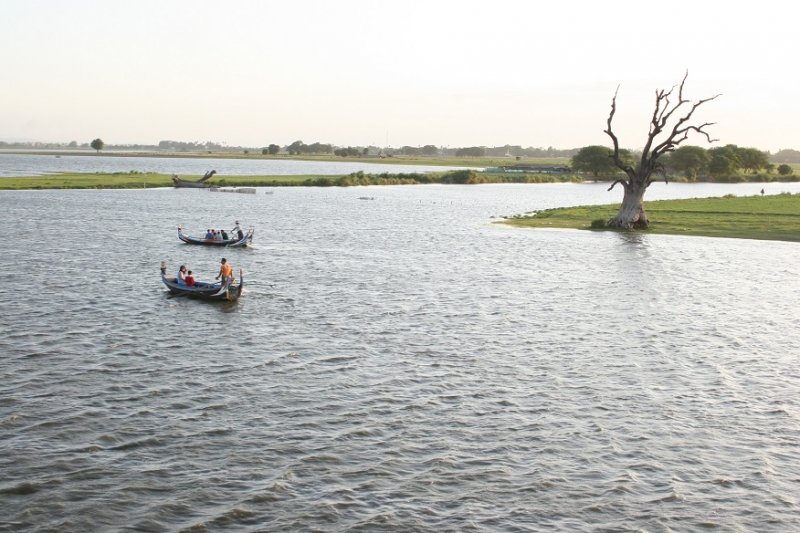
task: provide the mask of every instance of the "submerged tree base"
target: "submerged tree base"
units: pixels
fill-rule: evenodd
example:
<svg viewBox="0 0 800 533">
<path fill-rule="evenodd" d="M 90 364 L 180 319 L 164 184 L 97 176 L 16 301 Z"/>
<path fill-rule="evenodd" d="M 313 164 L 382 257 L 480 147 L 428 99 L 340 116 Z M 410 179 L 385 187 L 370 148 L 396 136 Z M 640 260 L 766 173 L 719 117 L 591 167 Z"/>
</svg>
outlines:
<svg viewBox="0 0 800 533">
<path fill-rule="evenodd" d="M 703 236 L 800 242 L 800 194 L 783 193 L 775 196 L 724 197 L 716 198 L 655 201 L 647 203 L 650 227 L 641 233 Z M 630 231 L 626 229 L 610 227 L 604 222 L 612 218 L 619 208 L 616 204 L 600 206 L 585 206 L 545 210 L 530 215 L 508 218 L 502 223 L 520 227 L 583 229 L 593 230 Z"/>
</svg>

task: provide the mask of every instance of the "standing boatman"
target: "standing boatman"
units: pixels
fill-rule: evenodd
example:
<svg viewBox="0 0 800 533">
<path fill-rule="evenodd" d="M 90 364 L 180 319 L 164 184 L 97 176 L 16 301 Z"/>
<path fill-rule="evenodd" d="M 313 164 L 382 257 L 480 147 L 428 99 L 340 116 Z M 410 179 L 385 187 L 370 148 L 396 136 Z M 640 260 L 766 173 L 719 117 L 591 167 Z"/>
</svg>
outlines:
<svg viewBox="0 0 800 533">
<path fill-rule="evenodd" d="M 244 234 L 239 221 L 237 220 L 235 224 L 236 224 L 234 228 L 232 229 L 232 233 L 237 234 L 239 239 L 243 239 L 244 235 Z"/>
<path fill-rule="evenodd" d="M 230 283 L 232 283 L 232 279 L 233 271 L 231 266 L 227 262 L 225 258 L 221 258 L 221 264 L 220 271 L 218 275 L 215 279 L 221 279 L 221 284 L 225 286 L 226 280 Z"/>
</svg>

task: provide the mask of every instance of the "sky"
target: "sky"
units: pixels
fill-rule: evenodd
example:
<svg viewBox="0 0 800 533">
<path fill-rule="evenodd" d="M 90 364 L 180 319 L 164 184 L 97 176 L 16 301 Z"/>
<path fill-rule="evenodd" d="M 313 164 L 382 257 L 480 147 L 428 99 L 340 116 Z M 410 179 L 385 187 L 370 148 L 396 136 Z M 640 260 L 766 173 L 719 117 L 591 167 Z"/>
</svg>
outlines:
<svg viewBox="0 0 800 533">
<path fill-rule="evenodd" d="M 619 88 L 613 128 L 624 148 L 641 148 L 645 142 L 657 90 L 677 85 L 688 70 L 684 96 L 692 100 L 722 95 L 696 111 L 697 122 L 715 122 L 708 132 L 722 144 L 730 143 L 767 150 L 800 149 L 800 70 L 796 65 L 798 45 L 796 31 L 800 2 L 766 0 L 725 4 L 705 0 L 658 2 L 640 0 L 578 1 L 350 1 L 139 0 L 135 2 L 19 0 L 0 0 L 0 140 L 28 139 L 46 142 L 87 142 L 100 136 L 107 144 L 155 144 L 162 140 L 219 142 L 234 146 L 285 145 L 297 140 L 347 146 L 522 146 L 568 148 L 611 143 L 603 132 L 614 92 Z M 693 137 L 688 144 L 707 145 L 703 137 Z"/>
</svg>

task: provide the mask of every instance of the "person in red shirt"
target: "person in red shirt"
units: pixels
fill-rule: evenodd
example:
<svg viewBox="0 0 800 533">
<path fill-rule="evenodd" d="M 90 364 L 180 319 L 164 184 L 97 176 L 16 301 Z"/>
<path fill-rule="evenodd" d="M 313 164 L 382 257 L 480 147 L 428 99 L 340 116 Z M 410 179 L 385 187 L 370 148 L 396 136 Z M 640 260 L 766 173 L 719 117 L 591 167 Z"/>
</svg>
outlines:
<svg viewBox="0 0 800 533">
<path fill-rule="evenodd" d="M 185 278 L 185 284 L 190 287 L 193 287 L 195 284 L 195 282 L 192 271 L 188 271 L 188 273 Z"/>
</svg>

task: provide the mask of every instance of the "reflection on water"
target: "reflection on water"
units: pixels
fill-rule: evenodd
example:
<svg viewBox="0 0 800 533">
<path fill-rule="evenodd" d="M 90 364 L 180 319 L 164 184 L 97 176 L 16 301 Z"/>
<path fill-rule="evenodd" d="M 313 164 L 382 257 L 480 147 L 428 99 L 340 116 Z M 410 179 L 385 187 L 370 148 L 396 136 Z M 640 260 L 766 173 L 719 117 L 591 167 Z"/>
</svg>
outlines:
<svg viewBox="0 0 800 533">
<path fill-rule="evenodd" d="M 173 190 L 0 192 L 0 240 L 7 266 L 0 275 L 3 309 L 0 319 L 0 502 L 6 531 L 583 531 L 790 531 L 799 529 L 800 429 L 799 246 L 791 243 L 570 231 L 525 230 L 489 224 L 491 217 L 568 204 L 610 202 L 601 185 L 555 185 L 370 187 L 374 201 L 360 201 L 364 189 L 276 189 L 273 195 L 210 195 L 202 191 Z M 186 264 L 203 280 L 216 276 L 221 251 L 179 243 L 176 228 L 231 227 L 236 219 L 256 228 L 253 249 L 223 251 L 235 269 L 245 269 L 245 295 L 232 306 L 169 297 L 159 279 L 159 263 Z M 739 195 L 745 187 L 672 185 L 652 190 L 655 195 Z"/>
<path fill-rule="evenodd" d="M 640 233 L 632 232 L 617 232 L 614 234 L 618 235 L 621 242 L 626 244 L 635 245 L 644 245 L 647 241 L 648 235 Z"/>
</svg>

